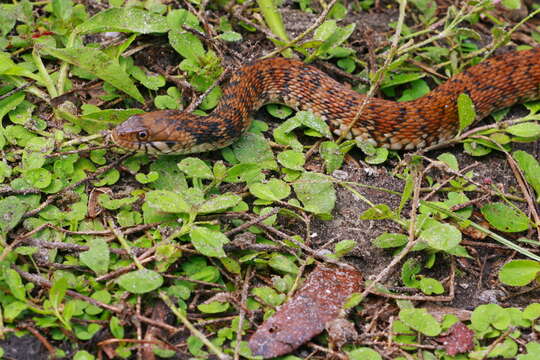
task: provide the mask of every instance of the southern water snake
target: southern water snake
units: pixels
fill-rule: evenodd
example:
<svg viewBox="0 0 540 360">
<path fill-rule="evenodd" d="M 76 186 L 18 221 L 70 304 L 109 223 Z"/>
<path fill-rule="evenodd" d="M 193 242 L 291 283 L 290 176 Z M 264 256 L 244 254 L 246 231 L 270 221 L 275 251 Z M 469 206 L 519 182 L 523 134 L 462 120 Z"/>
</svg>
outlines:
<svg viewBox="0 0 540 360">
<path fill-rule="evenodd" d="M 224 147 L 234 142 L 250 125 L 250 113 L 267 103 L 283 103 L 299 110 L 310 110 L 327 121 L 335 133 L 340 135 L 354 118 L 365 97 L 346 87 L 316 68 L 300 61 L 281 58 L 273 58 L 256 62 L 238 69 L 232 76 L 216 109 L 209 116 L 200 116 L 185 112 L 168 110 L 150 112 L 133 116 L 113 130 L 112 139 L 118 145 L 127 149 L 158 153 L 185 154 L 212 150 Z M 540 98 L 540 47 L 529 50 L 507 53 L 486 60 L 456 75 L 419 99 L 402 103 L 376 98 L 370 99 L 348 136 L 367 141 L 376 145 L 398 150 L 419 148 L 435 144 L 453 137 L 458 129 L 457 97 L 462 93 L 468 94 L 474 103 L 478 119 L 484 118 L 495 110 L 517 103 Z"/>
</svg>

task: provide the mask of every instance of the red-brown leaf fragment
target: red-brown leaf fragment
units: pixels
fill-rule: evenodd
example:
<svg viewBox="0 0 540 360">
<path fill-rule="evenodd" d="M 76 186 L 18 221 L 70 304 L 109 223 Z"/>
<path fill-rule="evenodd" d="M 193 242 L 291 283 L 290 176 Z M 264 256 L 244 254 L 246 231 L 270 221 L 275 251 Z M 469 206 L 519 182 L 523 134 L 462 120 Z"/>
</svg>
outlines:
<svg viewBox="0 0 540 360">
<path fill-rule="evenodd" d="M 465 353 L 471 351 L 474 347 L 473 340 L 474 336 L 474 332 L 461 322 L 456 322 L 450 329 L 448 335 L 439 337 L 437 341 L 442 342 L 448 355 L 453 356 L 459 353 Z"/>
<path fill-rule="evenodd" d="M 304 284 L 296 293 L 293 298 L 280 307 L 275 314 L 259 327 L 248 342 L 253 354 L 269 358 L 286 354 L 294 350 L 310 339 L 323 331 L 327 322 L 337 318 L 345 302 L 350 295 L 360 291 L 361 287 L 362 276 L 356 269 L 323 265 L 319 265 L 312 272 Z"/>
</svg>

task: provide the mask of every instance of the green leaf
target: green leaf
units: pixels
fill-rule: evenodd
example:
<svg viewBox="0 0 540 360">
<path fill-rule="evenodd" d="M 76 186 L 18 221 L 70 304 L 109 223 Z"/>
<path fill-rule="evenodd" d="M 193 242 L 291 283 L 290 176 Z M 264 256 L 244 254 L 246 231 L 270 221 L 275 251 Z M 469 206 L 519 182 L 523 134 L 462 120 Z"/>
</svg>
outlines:
<svg viewBox="0 0 540 360">
<path fill-rule="evenodd" d="M 177 167 L 178 160 L 177 156 L 161 156 L 150 164 L 150 170 L 158 173 L 159 175 L 158 179 L 152 183 L 154 189 L 175 191 L 180 192 L 187 189 L 188 185 L 183 172 Z"/>
<path fill-rule="evenodd" d="M 436 158 L 440 161 L 441 161 L 447 165 L 451 169 L 457 171 L 459 170 L 459 165 L 457 159 L 454 154 L 448 153 L 443 153 Z"/>
<path fill-rule="evenodd" d="M 159 173 L 154 171 L 151 171 L 147 174 L 142 173 L 138 173 L 135 175 L 135 179 L 140 183 L 143 184 L 147 184 L 151 183 L 155 181 L 159 178 Z"/>
<path fill-rule="evenodd" d="M 13 301 L 8 304 L 4 306 L 3 313 L 4 321 L 10 323 L 14 321 L 21 313 L 28 309 L 28 305 L 27 305 L 25 300 L 25 302 L 17 301 Z"/>
<path fill-rule="evenodd" d="M 88 352 L 84 350 L 80 350 L 76 352 L 73 357 L 73 360 L 94 360 L 95 358 L 93 355 Z"/>
<path fill-rule="evenodd" d="M 223 302 L 213 301 L 214 302 L 199 304 L 197 307 L 201 312 L 209 314 L 214 314 L 224 312 L 228 310 L 230 306 L 231 305 L 227 302 Z"/>
<path fill-rule="evenodd" d="M 17 299 L 22 301 L 26 301 L 26 295 L 25 288 L 22 282 L 21 276 L 14 270 L 7 267 L 4 271 L 4 280 L 7 284 L 10 290 L 11 294 Z"/>
<path fill-rule="evenodd" d="M 64 298 L 66 292 L 68 288 L 68 282 L 67 277 L 60 277 L 54 281 L 50 289 L 49 294 L 49 299 L 54 308 L 59 309 Z"/>
<path fill-rule="evenodd" d="M 294 191 L 306 210 L 316 214 L 329 214 L 334 209 L 336 198 L 336 193 L 331 179 L 324 175 L 319 173 L 309 172 L 304 172 L 295 184 L 293 184 Z"/>
<path fill-rule="evenodd" d="M 102 32 L 132 32 L 144 34 L 153 33 L 163 33 L 168 31 L 169 27 L 165 17 L 151 12 L 133 7 L 123 8 L 112 8 L 99 12 L 94 16 L 75 28 L 75 33 L 84 34 Z"/>
<path fill-rule="evenodd" d="M 229 257 L 224 257 L 226 258 L 220 258 L 220 260 L 223 265 L 228 272 L 238 275 L 241 274 L 241 266 L 238 262 L 233 259 Z"/>
<path fill-rule="evenodd" d="M 6 234 L 16 226 L 20 221 L 28 208 L 28 204 L 22 201 L 18 198 L 14 196 L 8 196 L 0 201 L 0 232 Z"/>
<path fill-rule="evenodd" d="M 435 318 L 424 309 L 406 308 L 408 309 L 402 309 L 399 313 L 399 318 L 406 324 L 412 328 L 428 336 L 436 336 L 440 334 L 441 330 L 440 325 Z"/>
<path fill-rule="evenodd" d="M 285 167 L 289 169 L 297 170 L 302 171 L 305 163 L 305 157 L 303 153 L 299 151 L 291 150 L 286 150 L 281 152 L 277 155 L 277 159 L 280 164 Z"/>
<path fill-rule="evenodd" d="M 381 88 L 383 91 L 389 88 L 399 85 L 405 84 L 421 78 L 426 75 L 422 73 L 415 72 L 413 73 L 400 73 L 394 74 L 390 73 L 387 80 L 386 76 L 381 86 Z"/>
<path fill-rule="evenodd" d="M 248 186 L 250 192 L 254 195 L 260 199 L 265 200 L 274 201 L 278 201 L 283 199 L 290 195 L 291 191 L 290 187 L 287 183 L 282 180 L 276 178 L 272 178 L 266 183 L 253 183 Z"/>
<path fill-rule="evenodd" d="M 540 318 L 540 303 L 535 303 L 528 305 L 523 311 L 523 318 L 528 320 L 533 321 L 539 318 Z"/>
<path fill-rule="evenodd" d="M 421 18 L 423 23 L 427 23 L 427 20 L 431 19 L 437 12 L 437 2 L 433 0 L 413 0 L 412 2 L 422 13 L 422 14 Z"/>
<path fill-rule="evenodd" d="M 418 79 L 409 83 L 410 88 L 404 90 L 402 96 L 397 100 L 400 102 L 409 101 L 414 100 L 423 96 L 430 92 L 430 89 L 426 82 L 422 79 Z"/>
<path fill-rule="evenodd" d="M 535 157 L 524 151 L 518 150 L 512 154 L 514 158 L 523 172 L 526 180 L 532 187 L 535 191 L 537 196 L 536 201 L 540 203 L 540 165 L 538 161 Z"/>
<path fill-rule="evenodd" d="M 540 358 L 540 342 L 532 341 L 531 341 L 525 345 L 527 352 L 527 354 L 522 354 L 517 356 L 516 360 L 536 360 Z"/>
<path fill-rule="evenodd" d="M 22 103 L 25 98 L 25 96 L 23 92 L 18 92 L 5 98 L 0 100 L 0 120 L 2 120 L 5 115 L 16 108 L 20 103 Z M 3 59 L 0 55 L 0 61 Z M 2 53 L 0 53 L 1 56 Z"/>
<path fill-rule="evenodd" d="M 79 256 L 80 261 L 87 266 L 98 275 L 102 275 L 108 272 L 109 264 L 109 258 L 110 254 L 109 247 L 106 241 L 100 238 L 92 239 L 88 244 L 89 248 L 86 252 L 81 252 Z"/>
<path fill-rule="evenodd" d="M 348 358 L 351 360 L 382 360 L 382 359 L 381 355 L 374 350 L 370 348 L 366 347 L 360 347 L 348 352 L 347 351 Z"/>
<path fill-rule="evenodd" d="M 360 215 L 360 220 L 378 220 L 389 219 L 395 217 L 395 215 L 387 204 L 377 204 L 365 211 Z"/>
<path fill-rule="evenodd" d="M 536 261 L 530 260 L 512 260 L 504 265 L 501 269 L 499 273 L 499 280 L 505 284 L 512 286 L 524 286 L 530 283 L 539 276 L 540 272 L 540 263 Z"/>
<path fill-rule="evenodd" d="M 165 85 L 166 81 L 163 75 L 147 71 L 145 71 L 139 67 L 135 66 L 130 66 L 127 70 L 129 74 L 147 88 L 151 90 L 157 90 Z"/>
<path fill-rule="evenodd" d="M 340 28 L 341 27 L 336 28 L 332 34 L 325 39 L 321 45 L 316 51 L 317 56 L 323 55 L 332 49 L 338 46 L 344 42 L 353 32 L 355 28 L 355 24 L 351 24 Z"/>
<path fill-rule="evenodd" d="M 331 132 L 329 127 L 327 123 L 319 117 L 314 114 L 310 111 L 298 111 L 293 118 L 297 120 L 301 124 L 310 129 L 314 130 L 323 136 L 328 138 L 332 138 Z"/>
<path fill-rule="evenodd" d="M 458 96 L 457 100 L 459 123 L 459 131 L 463 130 L 469 126 L 475 121 L 476 117 L 476 113 L 473 101 L 467 94 L 463 93 Z"/>
<path fill-rule="evenodd" d="M 508 312 L 507 312 L 500 306 L 496 304 L 486 304 L 477 306 L 471 315 L 471 325 L 473 329 L 482 332 L 488 331 L 491 325 L 496 329 L 501 330 L 507 329 L 511 322 L 511 318 Z"/>
<path fill-rule="evenodd" d="M 257 287 L 252 289 L 252 294 L 258 297 L 262 300 L 267 304 L 273 306 L 278 306 L 282 304 L 286 297 L 285 294 L 279 294 L 273 289 L 267 286 Z"/>
<path fill-rule="evenodd" d="M 297 265 L 288 257 L 280 254 L 273 255 L 268 263 L 268 265 L 277 270 L 282 272 L 287 273 L 294 275 L 298 274 L 299 270 Z"/>
<path fill-rule="evenodd" d="M 112 58 L 104 52 L 95 48 L 85 47 L 63 48 L 62 49 L 49 47 L 44 47 L 39 50 L 44 53 L 79 67 L 89 72 L 120 90 L 123 91 L 138 101 L 144 104 L 144 99 L 123 68 L 119 65 L 117 60 Z"/>
<path fill-rule="evenodd" d="M 514 358 L 517 353 L 518 347 L 515 341 L 509 338 L 505 338 L 503 342 L 496 345 L 494 349 L 489 353 L 489 358 L 496 358 L 498 357 L 507 359 Z"/>
<path fill-rule="evenodd" d="M 227 244 L 229 240 L 226 235 L 221 232 L 209 229 L 209 228 L 198 226 L 193 226 L 190 233 L 191 242 L 196 249 L 203 255 L 211 257 L 216 257 L 220 258 L 227 257 L 223 249 L 223 245 Z"/>
<path fill-rule="evenodd" d="M 203 100 L 199 107 L 204 110 L 209 110 L 214 108 L 218 103 L 222 95 L 221 87 L 217 86 L 211 90 Z"/>
<path fill-rule="evenodd" d="M 35 187 L 39 189 L 43 189 L 47 187 L 51 184 L 52 178 L 52 174 L 47 170 L 43 168 L 36 168 L 27 171 L 24 175 L 24 179 L 28 181 L 28 183 Z"/>
<path fill-rule="evenodd" d="M 241 34 L 234 31 L 225 31 L 225 32 L 219 35 L 218 38 L 227 42 L 236 42 L 242 40 L 242 36 Z"/>
<path fill-rule="evenodd" d="M 167 21 L 171 29 L 177 29 L 182 28 L 183 24 L 201 31 L 203 31 L 199 25 L 199 21 L 195 15 L 185 9 L 175 9 L 169 11 L 167 15 Z"/>
<path fill-rule="evenodd" d="M 331 141 L 327 141 L 320 144 L 319 149 L 321 156 L 325 162 L 326 173 L 331 174 L 336 170 L 340 168 L 343 162 L 345 154 L 341 150 L 339 146 L 335 142 Z"/>
<path fill-rule="evenodd" d="M 408 236 L 403 234 L 395 233 L 383 233 L 372 240 L 373 246 L 380 248 L 388 248 L 399 247 L 407 244 L 408 240 Z"/>
<path fill-rule="evenodd" d="M 189 177 L 193 178 L 208 179 L 214 179 L 213 173 L 211 169 L 205 162 L 198 158 L 189 157 L 182 160 L 178 165 L 179 169 L 185 173 Z"/>
<path fill-rule="evenodd" d="M 488 222 L 492 226 L 498 230 L 506 232 L 518 232 L 527 230 L 529 227 L 529 220 L 527 216 L 519 210 L 510 207 L 502 203 L 492 203 L 484 205 L 481 209 L 481 212 Z"/>
<path fill-rule="evenodd" d="M 519 0 L 502 0 L 501 2 L 504 7 L 510 10 L 517 10 L 521 8 L 522 4 L 523 3 Z"/>
<path fill-rule="evenodd" d="M 387 160 L 389 153 L 388 149 L 380 147 L 376 147 L 375 150 L 374 154 L 366 156 L 365 160 L 367 164 L 375 165 L 383 163 Z"/>
<path fill-rule="evenodd" d="M 540 135 L 540 124 L 533 122 L 524 122 L 514 125 L 510 126 L 504 130 L 514 136 L 529 138 L 527 137 L 536 137 Z"/>
<path fill-rule="evenodd" d="M 277 118 L 282 120 L 287 118 L 293 113 L 293 109 L 285 105 L 279 104 L 267 104 L 265 108 L 270 114 L 271 115 Z"/>
<path fill-rule="evenodd" d="M 169 33 L 169 42 L 174 49 L 183 57 L 192 61 L 196 64 L 200 64 L 200 59 L 203 58 L 206 52 L 205 51 L 202 42 L 194 34 L 183 31 L 171 30 Z"/>
<path fill-rule="evenodd" d="M 220 212 L 233 207 L 237 205 L 243 199 L 239 196 L 234 194 L 228 193 L 229 194 L 224 194 L 212 197 L 204 202 L 198 209 L 198 213 L 203 214 Z"/>
<path fill-rule="evenodd" d="M 409 287 L 414 288 L 418 288 L 420 284 L 417 278 L 417 274 L 421 271 L 421 265 L 418 260 L 413 258 L 409 258 L 403 265 L 401 271 L 401 279 L 404 284 Z"/>
<path fill-rule="evenodd" d="M 426 229 L 422 230 L 419 236 L 419 238 L 427 242 L 429 246 L 435 249 L 444 251 L 448 251 L 456 247 L 461 242 L 462 236 L 461 232 L 455 227 L 449 224 L 436 222 L 436 223 Z"/>
<path fill-rule="evenodd" d="M 145 269 L 138 270 L 121 275 L 117 280 L 118 285 L 119 285 L 125 290 L 131 293 L 136 294 L 142 294 L 150 292 L 158 288 L 162 285 L 164 280 L 162 276 L 157 272 L 151 270 Z"/>
<path fill-rule="evenodd" d="M 443 293 L 444 292 L 444 288 L 441 283 L 437 280 L 432 278 L 423 278 L 421 279 L 420 280 L 419 287 L 422 292 L 427 295 L 437 294 L 438 295 Z"/>
<path fill-rule="evenodd" d="M 187 213 L 191 211 L 191 207 L 185 200 L 183 196 L 177 193 L 171 191 L 165 190 L 154 190 L 156 191 L 151 191 L 146 194 L 145 199 L 148 205 L 153 208 L 157 209 L 164 212 L 173 213 Z"/>
<path fill-rule="evenodd" d="M 337 242 L 334 249 L 334 253 L 337 257 L 341 257 L 346 255 L 347 254 L 355 248 L 357 244 L 357 242 L 353 240 L 344 240 Z"/>
<path fill-rule="evenodd" d="M 274 159 L 274 155 L 270 146 L 263 135 L 251 133 L 248 132 L 241 136 L 239 140 L 232 145 L 233 152 L 239 162 L 242 163 L 258 164 L 259 168 L 266 169 L 277 169 L 277 164 Z"/>
<path fill-rule="evenodd" d="M 73 12 L 73 4 L 71 0 L 52 0 L 52 7 L 53 13 L 55 16 L 63 21 L 68 21 L 71 16 Z"/>
</svg>

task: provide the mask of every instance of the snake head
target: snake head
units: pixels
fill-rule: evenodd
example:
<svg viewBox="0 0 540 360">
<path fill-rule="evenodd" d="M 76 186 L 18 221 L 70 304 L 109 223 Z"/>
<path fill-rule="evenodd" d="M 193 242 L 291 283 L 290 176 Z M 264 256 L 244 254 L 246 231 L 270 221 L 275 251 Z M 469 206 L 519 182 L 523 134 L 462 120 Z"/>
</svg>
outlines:
<svg viewBox="0 0 540 360">
<path fill-rule="evenodd" d="M 170 110 L 162 110 L 132 116 L 112 130 L 111 137 L 114 143 L 120 147 L 130 150 L 144 152 L 151 154 L 187 154 L 214 150 L 226 146 L 233 141 L 223 141 L 221 132 L 217 130 L 217 124 L 212 123 L 210 118 L 194 115 L 190 113 Z"/>
<path fill-rule="evenodd" d="M 185 149 L 190 149 L 193 145 L 190 137 L 185 135 L 181 128 L 178 124 L 182 122 L 181 115 L 186 115 L 190 117 L 190 114 L 167 110 L 153 112 L 134 115 L 119 125 L 112 131 L 111 138 L 116 145 L 129 150 L 138 151 L 154 154 L 181 154 L 186 153 Z"/>
</svg>

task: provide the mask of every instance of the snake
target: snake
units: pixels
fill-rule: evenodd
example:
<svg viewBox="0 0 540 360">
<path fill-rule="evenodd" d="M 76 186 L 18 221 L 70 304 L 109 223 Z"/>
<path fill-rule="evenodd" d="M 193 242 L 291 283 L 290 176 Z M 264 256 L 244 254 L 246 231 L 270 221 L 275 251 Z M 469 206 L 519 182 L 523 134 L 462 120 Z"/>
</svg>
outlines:
<svg viewBox="0 0 540 360">
<path fill-rule="evenodd" d="M 399 102 L 360 94 L 334 79 L 319 69 L 302 61 L 278 57 L 260 60 L 242 67 L 233 72 L 215 109 L 206 116 L 178 110 L 162 110 L 133 115 L 113 129 L 111 136 L 114 143 L 122 148 L 154 154 L 187 154 L 216 150 L 232 144 L 250 127 L 252 113 L 267 103 L 282 103 L 298 111 L 309 111 L 326 121 L 334 134 L 394 150 L 413 150 L 441 143 L 454 137 L 459 132 L 458 96 L 466 93 L 473 102 L 477 121 L 495 111 L 519 103 L 540 99 L 540 48 L 535 47 L 527 50 L 509 52 L 489 58 L 453 76 L 423 96 L 414 100 Z"/>
</svg>

